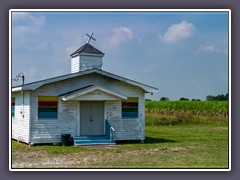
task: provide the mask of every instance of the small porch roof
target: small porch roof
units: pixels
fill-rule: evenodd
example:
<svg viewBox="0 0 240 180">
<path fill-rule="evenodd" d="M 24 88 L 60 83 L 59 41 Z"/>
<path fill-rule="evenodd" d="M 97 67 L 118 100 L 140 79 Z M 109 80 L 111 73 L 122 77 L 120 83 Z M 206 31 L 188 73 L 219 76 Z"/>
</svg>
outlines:
<svg viewBox="0 0 240 180">
<path fill-rule="evenodd" d="M 118 93 L 112 91 L 100 86 L 96 85 L 91 85 L 89 86 L 83 87 L 83 88 L 72 91 L 59 95 L 59 96 L 63 101 L 74 100 L 77 98 L 78 98 L 94 91 L 98 90 L 107 94 L 111 96 L 113 96 L 119 99 L 125 99 L 126 101 L 127 97 Z"/>
</svg>

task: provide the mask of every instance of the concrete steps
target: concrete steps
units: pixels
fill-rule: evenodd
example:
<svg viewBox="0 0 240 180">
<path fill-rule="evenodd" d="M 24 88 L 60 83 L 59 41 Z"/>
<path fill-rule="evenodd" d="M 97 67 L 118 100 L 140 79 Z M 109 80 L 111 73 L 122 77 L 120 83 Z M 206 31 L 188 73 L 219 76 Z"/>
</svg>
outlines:
<svg viewBox="0 0 240 180">
<path fill-rule="evenodd" d="M 109 137 L 107 136 L 81 136 L 79 137 L 73 137 L 74 145 L 75 146 L 90 145 L 113 145 L 117 143 L 115 143 L 110 141 Z"/>
</svg>

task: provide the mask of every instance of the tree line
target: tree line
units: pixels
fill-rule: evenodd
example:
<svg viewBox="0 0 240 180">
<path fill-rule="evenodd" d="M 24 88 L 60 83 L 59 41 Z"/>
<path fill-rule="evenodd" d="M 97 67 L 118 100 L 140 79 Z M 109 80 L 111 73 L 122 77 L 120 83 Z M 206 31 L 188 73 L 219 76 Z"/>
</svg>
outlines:
<svg viewBox="0 0 240 180">
<path fill-rule="evenodd" d="M 209 101 L 228 101 L 228 93 L 225 95 L 223 94 L 215 96 L 210 95 L 206 96 L 206 100 Z"/>
<path fill-rule="evenodd" d="M 225 94 L 220 94 L 216 96 L 211 95 L 207 95 L 205 100 L 208 101 L 228 101 L 228 92 L 227 94 L 223 95 Z M 159 101 L 169 101 L 171 100 L 167 97 L 161 97 Z M 190 101 L 190 99 L 189 99 L 185 97 L 182 97 L 178 100 L 181 101 Z M 193 101 L 202 101 L 199 99 L 191 99 L 192 102 Z M 146 101 L 151 101 L 150 99 L 146 99 Z"/>
</svg>

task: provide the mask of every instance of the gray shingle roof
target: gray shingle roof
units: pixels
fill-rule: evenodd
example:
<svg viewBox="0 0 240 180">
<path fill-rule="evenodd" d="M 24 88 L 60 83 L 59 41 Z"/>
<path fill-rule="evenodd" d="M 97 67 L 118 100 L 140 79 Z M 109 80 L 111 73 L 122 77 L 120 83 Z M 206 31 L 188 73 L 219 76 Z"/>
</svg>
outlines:
<svg viewBox="0 0 240 180">
<path fill-rule="evenodd" d="M 34 90 L 46 84 L 52 83 L 64 80 L 81 76 L 93 73 L 96 73 L 106 77 L 112 78 L 118 80 L 132 85 L 137 86 L 145 90 L 145 92 L 157 92 L 158 89 L 154 87 L 144 84 L 128 79 L 111 73 L 106 71 L 101 70 L 94 68 L 92 69 L 87 70 L 83 71 L 80 71 L 76 73 L 73 73 L 60 76 L 42 80 L 33 82 L 31 83 L 25 84 L 22 86 L 18 86 L 12 87 L 12 91 L 25 90 Z"/>
<path fill-rule="evenodd" d="M 84 53 L 91 54 L 95 54 L 104 56 L 104 53 L 97 49 L 93 46 L 87 43 L 81 47 L 71 54 L 70 56 L 72 56 L 76 54 Z"/>
</svg>

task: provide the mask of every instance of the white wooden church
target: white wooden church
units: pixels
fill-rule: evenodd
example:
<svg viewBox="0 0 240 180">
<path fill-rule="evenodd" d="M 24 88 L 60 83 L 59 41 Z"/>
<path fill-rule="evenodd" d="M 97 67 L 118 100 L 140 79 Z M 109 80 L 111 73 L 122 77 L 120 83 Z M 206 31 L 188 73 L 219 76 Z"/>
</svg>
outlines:
<svg viewBox="0 0 240 180">
<path fill-rule="evenodd" d="M 27 143 L 31 145 L 42 143 L 61 143 L 61 137 L 65 134 L 70 134 L 74 141 L 74 145 L 97 144 L 108 144 L 120 140 L 139 140 L 144 141 L 145 137 L 145 93 L 154 93 L 158 89 L 102 70 L 104 53 L 92 46 L 89 41 L 71 54 L 71 73 L 18 86 L 12 88 L 12 139 Z M 92 34 L 89 40 L 93 39 Z"/>
</svg>

